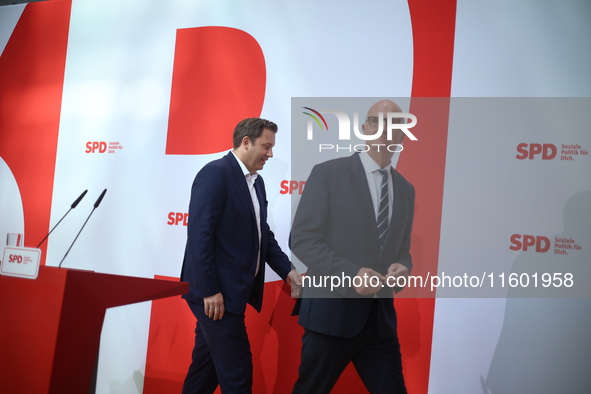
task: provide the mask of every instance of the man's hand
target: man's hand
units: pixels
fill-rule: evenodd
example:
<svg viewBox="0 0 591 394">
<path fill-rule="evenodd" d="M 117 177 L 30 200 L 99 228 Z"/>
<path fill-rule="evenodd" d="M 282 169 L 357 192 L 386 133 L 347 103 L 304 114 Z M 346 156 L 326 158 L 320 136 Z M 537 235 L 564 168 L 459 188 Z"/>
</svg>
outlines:
<svg viewBox="0 0 591 394">
<path fill-rule="evenodd" d="M 394 279 L 390 279 L 388 283 L 390 285 L 395 285 L 396 283 L 396 278 L 404 276 L 404 277 L 408 278 L 409 272 L 406 266 L 403 265 L 399 263 L 393 263 L 388 269 L 387 273 L 386 278 L 392 277 Z M 403 288 L 398 286 L 393 286 L 393 288 L 399 289 Z"/>
<path fill-rule="evenodd" d="M 225 312 L 223 296 L 220 292 L 212 296 L 203 298 L 205 313 L 208 317 L 213 319 L 214 321 L 222 318 Z"/>
<path fill-rule="evenodd" d="M 300 274 L 294 269 L 294 270 L 290 271 L 286 279 L 286 281 L 291 287 L 291 297 L 294 298 L 298 298 L 302 287 L 302 278 Z"/>
<path fill-rule="evenodd" d="M 355 290 L 358 294 L 363 295 L 367 295 L 374 294 L 380 291 L 386 282 L 386 278 L 382 275 L 376 271 L 372 269 L 364 267 L 360 269 L 356 276 L 361 278 L 361 280 L 353 280 L 357 283 L 361 282 L 361 286 L 355 286 Z M 374 278 L 372 281 L 372 277 L 377 277 L 379 280 L 376 286 L 376 281 Z"/>
</svg>

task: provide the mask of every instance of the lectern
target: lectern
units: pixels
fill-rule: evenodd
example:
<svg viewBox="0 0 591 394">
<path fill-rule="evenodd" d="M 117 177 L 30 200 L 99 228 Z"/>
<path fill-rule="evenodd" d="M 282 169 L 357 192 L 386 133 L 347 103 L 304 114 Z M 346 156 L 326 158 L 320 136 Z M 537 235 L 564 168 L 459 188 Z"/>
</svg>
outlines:
<svg viewBox="0 0 591 394">
<path fill-rule="evenodd" d="M 37 280 L 33 280 L 0 275 L 0 393 L 85 393 L 89 391 L 98 355 L 100 338 L 104 317 L 108 308 L 183 294 L 188 291 L 188 283 L 105 274 L 88 271 L 41 266 Z"/>
</svg>

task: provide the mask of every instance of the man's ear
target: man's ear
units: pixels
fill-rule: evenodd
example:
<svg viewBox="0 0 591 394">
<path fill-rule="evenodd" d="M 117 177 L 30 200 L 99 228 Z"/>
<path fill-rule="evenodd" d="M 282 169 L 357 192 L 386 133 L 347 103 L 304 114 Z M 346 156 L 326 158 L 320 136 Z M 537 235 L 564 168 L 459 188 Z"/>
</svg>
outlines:
<svg viewBox="0 0 591 394">
<path fill-rule="evenodd" d="M 250 146 L 251 144 L 250 142 L 250 138 L 248 136 L 244 136 L 241 142 L 241 144 L 247 151 Z"/>
</svg>

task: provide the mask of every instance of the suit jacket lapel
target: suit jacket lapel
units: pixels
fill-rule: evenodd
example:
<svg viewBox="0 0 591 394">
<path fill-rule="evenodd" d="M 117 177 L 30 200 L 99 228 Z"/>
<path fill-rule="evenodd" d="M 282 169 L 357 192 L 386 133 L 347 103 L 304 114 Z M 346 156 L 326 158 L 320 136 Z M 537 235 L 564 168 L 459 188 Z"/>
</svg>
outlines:
<svg viewBox="0 0 591 394">
<path fill-rule="evenodd" d="M 260 245 L 261 265 L 265 264 L 263 260 L 266 253 L 266 242 L 262 241 L 267 239 L 267 212 L 266 199 L 264 189 L 264 184 L 260 174 L 255 181 L 254 186 L 259 203 L 260 219 L 260 226 L 261 236 Z"/>
<path fill-rule="evenodd" d="M 251 197 L 246 180 L 245 176 L 242 172 L 242 170 L 234 155 L 230 152 L 225 156 L 229 163 L 232 169 L 232 173 L 242 197 L 245 203 L 248 207 L 253 218 L 253 220 L 256 219 L 254 208 Z"/>
<path fill-rule="evenodd" d="M 354 192 L 360 204 L 360 208 L 363 216 L 371 218 L 370 225 L 373 236 L 378 237 L 377 228 L 377 224 L 374 209 L 366 175 L 358 153 L 351 156 L 350 167 L 350 181 Z"/>
<path fill-rule="evenodd" d="M 267 210 L 266 207 L 266 200 L 264 196 L 263 184 L 260 174 L 255 181 L 255 182 L 254 186 L 259 203 L 260 209 L 261 230 L 261 232 L 263 228 L 262 224 L 267 222 L 266 221 Z"/>
<path fill-rule="evenodd" d="M 396 232 L 396 228 L 402 223 L 403 215 L 402 198 L 396 198 L 401 196 L 397 192 L 397 188 L 399 187 L 395 173 L 395 169 L 391 168 L 390 173 L 391 173 L 393 189 L 393 199 L 392 214 L 391 216 L 387 234 L 386 235 L 386 240 L 385 245 L 388 245 Z"/>
</svg>

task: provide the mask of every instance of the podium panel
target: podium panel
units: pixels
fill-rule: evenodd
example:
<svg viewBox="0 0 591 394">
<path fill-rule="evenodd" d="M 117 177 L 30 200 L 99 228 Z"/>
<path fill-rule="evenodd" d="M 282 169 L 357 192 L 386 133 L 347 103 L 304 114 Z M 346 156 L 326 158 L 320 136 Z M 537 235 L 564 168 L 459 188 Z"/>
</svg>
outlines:
<svg viewBox="0 0 591 394">
<path fill-rule="evenodd" d="M 41 266 L 38 278 L 34 280 L 4 276 L 0 276 L 0 392 L 11 393 L 83 393 L 89 391 L 98 354 L 102 326 L 107 308 L 179 295 L 188 292 L 188 283 L 96 273 L 87 271 Z"/>
</svg>

